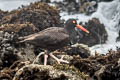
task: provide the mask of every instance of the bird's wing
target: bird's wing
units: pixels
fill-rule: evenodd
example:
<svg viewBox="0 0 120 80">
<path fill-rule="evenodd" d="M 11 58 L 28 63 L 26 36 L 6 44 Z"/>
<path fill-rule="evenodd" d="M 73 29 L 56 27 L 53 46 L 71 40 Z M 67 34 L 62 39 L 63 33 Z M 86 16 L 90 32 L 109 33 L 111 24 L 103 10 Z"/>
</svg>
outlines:
<svg viewBox="0 0 120 80">
<path fill-rule="evenodd" d="M 34 34 L 28 35 L 30 36 L 26 36 L 23 38 L 25 39 L 19 42 L 24 42 L 37 43 L 38 42 L 40 44 L 53 45 L 65 40 L 69 38 L 69 35 L 65 33 L 67 32 L 64 31 L 64 28 L 53 27 L 49 27 L 51 28 L 48 28 L 44 30 Z"/>
<path fill-rule="evenodd" d="M 56 28 L 52 27 L 54 28 L 48 29 L 40 33 L 41 34 L 37 36 L 36 35 L 35 40 L 37 40 L 41 41 L 41 44 L 52 45 L 54 45 L 60 43 L 62 41 L 64 41 L 69 38 L 69 35 L 65 33 L 63 28 Z"/>
</svg>

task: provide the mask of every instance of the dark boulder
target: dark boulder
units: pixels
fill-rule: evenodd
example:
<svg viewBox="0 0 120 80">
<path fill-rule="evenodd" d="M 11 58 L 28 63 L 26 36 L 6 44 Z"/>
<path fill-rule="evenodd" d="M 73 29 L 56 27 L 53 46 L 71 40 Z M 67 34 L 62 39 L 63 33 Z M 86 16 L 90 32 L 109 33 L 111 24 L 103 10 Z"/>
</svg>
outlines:
<svg viewBox="0 0 120 80">
<path fill-rule="evenodd" d="M 86 23 L 84 24 L 86 25 L 82 25 L 87 29 L 88 29 L 90 33 L 89 34 L 85 34 L 85 33 L 81 31 L 81 32 L 83 35 L 80 39 L 80 41 L 78 42 L 85 44 L 89 45 L 87 46 L 92 46 L 96 44 L 101 44 L 106 42 L 108 34 L 107 36 L 107 33 L 105 29 L 105 26 L 102 24 L 100 22 L 97 18 L 92 18 L 94 19 L 90 20 Z"/>
<path fill-rule="evenodd" d="M 88 58 L 90 55 L 90 51 L 87 45 L 81 44 L 76 43 L 76 44 L 69 46 L 68 46 L 61 51 L 63 51 L 69 55 L 73 55 L 71 56 L 75 55 L 78 55 L 82 58 Z"/>
<path fill-rule="evenodd" d="M 115 42 L 120 41 L 120 30 L 118 34 L 119 34 L 119 35 L 116 40 L 117 41 Z"/>
</svg>

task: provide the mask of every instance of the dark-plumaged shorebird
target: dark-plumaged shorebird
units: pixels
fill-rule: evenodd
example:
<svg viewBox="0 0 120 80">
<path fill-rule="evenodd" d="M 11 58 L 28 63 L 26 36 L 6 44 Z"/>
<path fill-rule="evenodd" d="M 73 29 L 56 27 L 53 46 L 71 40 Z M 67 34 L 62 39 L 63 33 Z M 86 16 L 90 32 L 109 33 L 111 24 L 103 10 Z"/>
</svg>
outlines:
<svg viewBox="0 0 120 80">
<path fill-rule="evenodd" d="M 60 64 L 60 62 L 66 63 L 70 63 L 68 61 L 64 60 L 63 60 L 62 56 L 61 59 L 59 59 L 51 53 L 53 52 L 51 51 L 55 51 L 57 49 L 61 48 L 65 46 L 67 46 L 70 41 L 70 36 L 71 38 L 72 33 L 75 29 L 76 26 L 77 28 L 82 30 L 83 31 L 87 33 L 88 33 L 90 32 L 81 26 L 82 25 L 77 24 L 76 20 L 74 19 L 69 19 L 69 21 L 68 19 L 64 25 L 64 27 L 53 27 L 47 28 L 37 33 L 22 37 L 22 41 L 21 39 L 20 43 L 22 42 L 26 42 L 34 45 L 35 46 L 36 46 L 44 50 L 44 52 L 39 53 L 38 57 L 39 56 L 40 56 L 44 54 L 44 65 L 48 64 L 47 63 L 47 61 L 48 55 L 52 57 L 54 59 Z"/>
</svg>

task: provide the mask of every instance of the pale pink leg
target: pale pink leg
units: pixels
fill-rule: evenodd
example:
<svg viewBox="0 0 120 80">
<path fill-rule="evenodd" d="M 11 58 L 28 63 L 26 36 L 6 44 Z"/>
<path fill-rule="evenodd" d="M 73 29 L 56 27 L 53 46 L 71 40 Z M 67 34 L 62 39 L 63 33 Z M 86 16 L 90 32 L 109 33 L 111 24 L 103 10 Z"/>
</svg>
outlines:
<svg viewBox="0 0 120 80">
<path fill-rule="evenodd" d="M 46 54 L 44 54 L 44 65 L 47 65 L 47 61 L 48 55 Z"/>
<path fill-rule="evenodd" d="M 59 65 L 61 63 L 59 62 L 70 63 L 68 61 L 64 60 L 63 59 L 64 56 L 61 57 L 61 59 L 59 59 L 56 57 L 51 53 L 49 55 L 58 62 Z"/>
<path fill-rule="evenodd" d="M 64 55 L 62 55 L 61 58 L 62 60 L 64 57 Z"/>
<path fill-rule="evenodd" d="M 38 61 L 41 55 L 45 54 L 45 52 L 40 52 L 42 53 L 39 53 L 35 60 L 34 59 L 33 64 Z"/>
</svg>

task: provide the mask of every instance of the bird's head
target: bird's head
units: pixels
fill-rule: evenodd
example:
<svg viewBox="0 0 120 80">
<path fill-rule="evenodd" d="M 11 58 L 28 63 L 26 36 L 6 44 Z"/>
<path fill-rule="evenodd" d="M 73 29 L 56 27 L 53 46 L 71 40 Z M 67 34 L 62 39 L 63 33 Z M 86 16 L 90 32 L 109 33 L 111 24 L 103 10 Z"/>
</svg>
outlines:
<svg viewBox="0 0 120 80">
<path fill-rule="evenodd" d="M 66 21 L 65 26 L 68 30 L 71 30 L 76 27 L 79 29 L 80 29 L 85 32 L 88 33 L 89 33 L 89 31 L 80 25 L 78 24 L 77 23 L 76 19 L 70 19 Z"/>
</svg>

